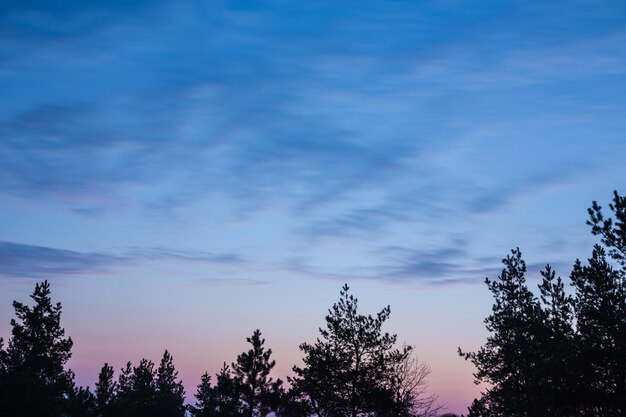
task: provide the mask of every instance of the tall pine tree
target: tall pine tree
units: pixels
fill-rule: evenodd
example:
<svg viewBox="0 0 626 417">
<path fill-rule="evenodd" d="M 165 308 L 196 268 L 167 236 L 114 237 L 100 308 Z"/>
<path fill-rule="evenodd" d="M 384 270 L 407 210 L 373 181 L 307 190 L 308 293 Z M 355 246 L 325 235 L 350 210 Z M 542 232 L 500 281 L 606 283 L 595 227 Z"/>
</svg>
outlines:
<svg viewBox="0 0 626 417">
<path fill-rule="evenodd" d="M 503 260 L 505 266 L 497 280 L 492 281 L 487 278 L 485 281 L 494 298 L 492 313 L 485 320 L 486 327 L 490 333 L 485 344 L 476 352 L 462 352 L 459 348 L 459 354 L 474 364 L 477 369 L 474 375 L 477 382 L 485 382 L 490 385 L 482 394 L 482 398 L 473 404 L 470 416 L 509 417 L 531 417 L 544 415 L 538 402 L 542 389 L 540 371 L 542 353 L 538 344 L 537 336 L 541 331 L 543 322 L 540 303 L 526 285 L 526 265 L 518 248 Z"/>
<path fill-rule="evenodd" d="M 333 305 L 326 317 L 326 329 L 320 329 L 320 335 L 315 344 L 302 343 L 300 348 L 305 354 L 304 367 L 294 367 L 295 377 L 291 380 L 294 394 L 306 398 L 309 407 L 319 417 L 337 417 L 380 416 L 389 415 L 399 404 L 394 403 L 396 398 L 394 387 L 389 384 L 399 363 L 407 359 L 412 348 L 407 346 L 400 350 L 394 348 L 398 336 L 383 332 L 382 327 L 391 313 L 388 306 L 383 309 L 374 317 L 358 313 L 358 300 L 349 293 L 349 287 L 345 284 L 340 293 L 341 299 Z"/>
<path fill-rule="evenodd" d="M 101 369 L 98 377 L 98 381 L 95 385 L 96 406 L 98 417 L 114 417 L 114 408 L 116 397 L 117 384 L 114 380 L 114 372 L 113 367 L 105 363 Z"/>
<path fill-rule="evenodd" d="M 12 304 L 15 310 L 16 318 L 11 320 L 12 332 L 6 350 L 0 349 L 0 411 L 4 417 L 60 417 L 67 407 L 69 398 L 73 393 L 73 373 L 64 367 L 71 356 L 72 340 L 65 336 L 65 332 L 60 323 L 61 317 L 61 304 L 52 302 L 50 295 L 50 284 L 45 281 L 37 284 L 31 297 L 34 302 L 32 307 L 16 301 Z"/>
<path fill-rule="evenodd" d="M 561 278 L 556 276 L 555 271 L 548 265 L 541 273 L 543 279 L 539 287 L 542 308 L 541 315 L 542 324 L 539 328 L 535 338 L 538 348 L 541 353 L 539 369 L 542 371 L 537 378 L 543 389 L 535 400 L 545 416 L 574 416 L 578 407 L 576 403 L 577 382 L 576 370 L 574 364 L 576 360 L 576 345 L 573 321 L 574 315 L 572 297 L 566 294 L 564 284 Z"/>
<path fill-rule="evenodd" d="M 178 373 L 175 369 L 172 356 L 166 349 L 156 373 L 156 399 L 155 404 L 156 408 L 154 417 L 185 417 L 184 397 L 185 393 L 182 382 L 177 380 Z"/>
<path fill-rule="evenodd" d="M 575 290 L 576 321 L 578 325 L 578 335 L 581 354 L 579 360 L 581 371 L 586 381 L 581 396 L 585 400 L 583 411 L 588 415 L 613 417 L 626 415 L 626 197 L 614 191 L 613 201 L 608 205 L 613 216 L 605 217 L 601 206 L 594 201 L 588 210 L 590 218 L 587 224 L 591 226 L 592 233 L 601 237 L 602 246 L 596 244 L 587 265 L 576 262 L 571 277 Z"/>
<path fill-rule="evenodd" d="M 626 295 L 623 269 L 619 270 L 613 267 L 607 258 L 605 250 L 596 245 L 587 266 L 577 261 L 571 274 L 571 278 L 575 289 L 576 320 L 577 324 L 578 372 L 582 381 L 578 398 L 582 401 L 581 414 L 592 416 L 613 417 L 626 415 Z"/>
<path fill-rule="evenodd" d="M 258 329 L 253 332 L 252 336 L 246 339 L 251 346 L 249 350 L 240 354 L 232 365 L 235 384 L 239 393 L 243 414 L 248 417 L 264 417 L 277 408 L 282 380 L 273 381 L 269 374 L 275 365 L 275 361 L 270 359 L 273 350 L 264 348 L 265 339 L 261 339 L 261 333 Z"/>
</svg>

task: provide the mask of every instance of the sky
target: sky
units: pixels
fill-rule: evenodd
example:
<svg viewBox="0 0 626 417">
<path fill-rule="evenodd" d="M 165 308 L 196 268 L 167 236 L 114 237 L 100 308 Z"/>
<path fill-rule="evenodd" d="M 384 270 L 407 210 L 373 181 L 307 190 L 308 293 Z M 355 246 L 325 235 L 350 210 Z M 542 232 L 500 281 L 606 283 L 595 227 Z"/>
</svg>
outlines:
<svg viewBox="0 0 626 417">
<path fill-rule="evenodd" d="M 483 279 L 497 277 L 503 257 L 519 246 L 529 266 L 529 283 L 537 283 L 538 270 L 550 262 L 564 278 L 576 258 L 587 259 L 595 240 L 586 224 L 586 209 L 594 199 L 605 206 L 626 178 L 626 3 L 613 1 L 244 1 L 27 1 L 0 3 L 0 336 L 10 335 L 11 300 L 27 301 L 36 281 L 50 280 L 54 299 L 63 302 L 63 326 L 75 342 L 70 364 L 80 384 L 92 386 L 104 361 L 117 368 L 146 356 L 156 362 L 167 347 L 191 398 L 203 372 L 214 373 L 247 347 L 244 339 L 260 328 L 277 361 L 275 376 L 284 378 L 301 359 L 298 344 L 313 341 L 342 285 L 348 282 L 364 314 L 392 306 L 388 330 L 397 333 L 399 342 L 414 345 L 419 358 L 431 365 L 430 388 L 452 412 L 463 412 L 481 388 L 473 385 L 472 366 L 457 356 L 456 349 L 477 350 L 487 335 L 483 322 L 492 305 Z"/>
</svg>

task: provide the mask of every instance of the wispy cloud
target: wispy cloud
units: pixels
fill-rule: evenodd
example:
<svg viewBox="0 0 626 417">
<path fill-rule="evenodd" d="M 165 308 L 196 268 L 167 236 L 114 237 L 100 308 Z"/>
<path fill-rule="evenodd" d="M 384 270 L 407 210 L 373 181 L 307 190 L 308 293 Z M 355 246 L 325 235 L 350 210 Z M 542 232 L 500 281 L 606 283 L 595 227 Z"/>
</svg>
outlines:
<svg viewBox="0 0 626 417">
<path fill-rule="evenodd" d="M 462 239 L 454 239 L 434 249 L 422 250 L 408 247 L 388 246 L 377 249 L 368 254 L 368 266 L 347 268 L 343 270 L 330 270 L 310 264 L 305 257 L 299 256 L 289 258 L 284 261 L 279 268 L 310 279 L 319 280 L 329 280 L 341 282 L 370 281 L 420 288 L 447 285 L 470 284 L 481 284 L 486 276 L 494 277 L 498 275 L 501 269 L 500 258 L 482 258 L 473 256 L 468 249 L 468 242 Z"/>
<path fill-rule="evenodd" d="M 184 285 L 186 286 L 196 288 L 200 288 L 208 286 L 218 286 L 222 285 L 235 286 L 262 286 L 270 284 L 270 281 L 266 280 L 258 279 L 232 278 L 202 278 L 200 279 L 195 279 L 190 283 Z"/>
<path fill-rule="evenodd" d="M 480 261 L 472 259 L 467 247 L 467 242 L 463 240 L 457 240 L 445 246 L 427 250 L 421 250 L 413 248 L 397 247 L 388 247 L 383 249 L 381 254 L 385 260 L 385 264 L 376 269 L 378 274 L 384 279 L 395 282 L 415 283 L 425 285 L 436 285 L 466 283 L 481 283 L 485 276 L 495 274 L 499 263 L 496 259 L 484 259 Z"/>
<path fill-rule="evenodd" d="M 184 250 L 168 248 L 131 248 L 128 256 L 134 259 L 167 260 L 197 262 L 219 263 L 228 264 L 242 264 L 246 262 L 240 255 L 232 253 L 212 253 L 200 251 Z"/>
<path fill-rule="evenodd" d="M 383 253 L 386 257 L 386 264 L 377 269 L 379 279 L 395 283 L 416 284 L 423 286 L 435 286 L 465 284 L 482 284 L 485 278 L 496 280 L 503 270 L 502 258 L 473 256 L 467 248 L 467 242 L 458 240 L 447 246 L 431 250 L 417 250 L 413 248 L 390 247 L 384 249 Z M 545 269 L 547 263 L 535 262 L 528 262 L 526 278 L 531 285 L 541 280 L 540 271 Z M 571 265 L 564 261 L 557 259 L 549 263 L 560 275 L 565 276 L 571 271 Z"/>
<path fill-rule="evenodd" d="M 63 275 L 73 275 L 106 270 L 113 265 L 123 262 L 125 258 L 95 253 L 85 253 L 61 249 L 9 242 L 0 242 L 0 275 L 7 277 L 28 278 L 48 278 Z"/>
<path fill-rule="evenodd" d="M 84 252 L 18 243 L 5 241 L 0 243 L 0 275 L 5 277 L 22 278 L 52 278 L 67 275 L 85 275 L 92 273 L 108 272 L 116 268 L 133 266 L 148 261 L 172 261 L 180 263 L 190 262 L 199 263 L 233 265 L 240 265 L 245 262 L 239 255 L 232 253 L 213 253 L 166 248 L 131 248 L 124 253 L 115 255 L 104 253 Z M 233 279 L 219 280 L 209 279 L 208 282 L 248 282 L 246 280 Z"/>
</svg>

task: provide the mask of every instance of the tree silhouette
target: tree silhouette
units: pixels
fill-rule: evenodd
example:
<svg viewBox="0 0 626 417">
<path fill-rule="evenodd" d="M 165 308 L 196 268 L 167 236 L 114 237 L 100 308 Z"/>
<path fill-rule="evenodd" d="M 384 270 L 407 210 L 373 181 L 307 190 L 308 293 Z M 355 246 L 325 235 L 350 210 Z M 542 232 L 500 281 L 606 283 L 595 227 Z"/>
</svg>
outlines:
<svg viewBox="0 0 626 417">
<path fill-rule="evenodd" d="M 117 384 L 114 380 L 114 372 L 113 367 L 105 363 L 101 369 L 98 377 L 98 381 L 95 385 L 96 387 L 95 392 L 97 413 L 98 417 L 114 417 L 114 407 L 116 399 Z"/>
<path fill-rule="evenodd" d="M 608 248 L 610 257 L 619 263 L 622 267 L 626 267 L 626 196 L 620 196 L 618 192 L 614 191 L 613 202 L 609 204 L 609 208 L 613 212 L 614 218 L 605 218 L 600 205 L 595 201 L 592 202 L 592 206 L 588 211 L 590 218 L 586 223 L 591 226 L 591 232 L 595 235 L 601 236 L 601 241 L 604 246 Z"/>
<path fill-rule="evenodd" d="M 343 285 L 339 302 L 334 304 L 326 317 L 326 329 L 320 329 L 320 335 L 315 344 L 302 343 L 299 347 L 305 354 L 303 367 L 293 367 L 296 376 L 291 380 L 294 392 L 304 395 L 313 413 L 321 417 L 355 417 L 369 415 L 389 415 L 397 404 L 394 403 L 394 391 L 389 384 L 399 363 L 405 361 L 410 354 L 412 348 L 406 345 L 402 350 L 394 349 L 397 336 L 382 332 L 382 326 L 389 316 L 391 309 L 387 306 L 374 317 L 357 314 L 357 299 L 349 293 L 349 286 Z"/>
<path fill-rule="evenodd" d="M 485 415 L 509 417 L 540 415 L 535 413 L 537 389 L 538 363 L 541 353 L 536 345 L 535 337 L 541 325 L 541 318 L 539 302 L 525 284 L 526 265 L 518 248 L 503 260 L 505 267 L 497 280 L 492 281 L 487 278 L 485 281 L 494 298 L 492 314 L 485 319 L 487 330 L 491 333 L 485 344 L 478 352 L 464 353 L 459 348 L 459 354 L 473 362 L 478 369 L 474 375 L 477 381 L 489 383 L 491 386 L 483 393 L 480 407 L 476 403 L 475 408 L 481 408 L 490 411 Z"/>
<path fill-rule="evenodd" d="M 613 417 L 626 416 L 626 200 L 615 191 L 613 203 L 609 205 L 615 217 L 605 218 L 599 205 L 595 201 L 588 211 L 593 234 L 601 236 L 601 245 L 595 245 L 586 265 L 576 260 L 570 276 L 574 291 L 573 297 L 566 293 L 564 283 L 549 266 L 543 271 L 538 300 L 526 287 L 524 275 L 527 270 L 518 248 L 504 260 L 505 267 L 497 281 L 485 280 L 494 297 L 493 312 L 484 320 L 490 333 L 485 344 L 476 352 L 464 353 L 459 348 L 459 353 L 476 366 L 476 382 L 487 382 L 489 386 L 469 409 L 469 417 L 573 416 L 590 417 Z"/>
<path fill-rule="evenodd" d="M 232 375 L 230 367 L 225 362 L 217 375 L 216 394 L 218 416 L 223 417 L 236 417 L 244 415 L 240 403 L 240 393 L 238 385 Z"/>
<path fill-rule="evenodd" d="M 280 399 L 280 405 L 276 411 L 276 415 L 279 417 L 307 417 L 312 415 L 312 411 L 306 398 L 299 392 L 295 389 L 290 389 L 290 390 L 281 392 Z"/>
<path fill-rule="evenodd" d="M 155 417 L 185 417 L 184 394 L 184 388 L 181 382 L 177 380 L 177 372 L 173 364 L 173 358 L 169 352 L 165 350 L 159 367 L 156 373 L 156 403 Z"/>
<path fill-rule="evenodd" d="M 553 416 L 572 416 L 577 408 L 576 397 L 578 380 L 576 366 L 577 350 L 574 325 L 574 307 L 572 297 L 566 294 L 564 284 L 561 278 L 556 276 L 555 271 L 548 265 L 541 273 L 543 279 L 539 287 L 542 309 L 540 333 L 536 335 L 536 342 L 541 353 L 539 369 L 541 370 L 540 393 L 535 400 L 544 415 Z"/>
<path fill-rule="evenodd" d="M 66 413 L 65 415 L 69 417 L 97 417 L 97 407 L 95 395 L 87 388 L 81 387 L 76 387 L 71 391 L 67 401 Z"/>
<path fill-rule="evenodd" d="M 16 319 L 11 319 L 12 332 L 6 350 L 0 349 L 0 400 L 2 415 L 6 417 L 59 417 L 67 409 L 67 398 L 73 394 L 73 372 L 63 369 L 71 355 L 72 339 L 65 336 L 65 332 L 60 323 L 61 315 L 61 303 L 52 304 L 49 282 L 37 283 L 31 297 L 35 305 L 31 307 L 16 301 L 13 303 Z"/>
<path fill-rule="evenodd" d="M 437 402 L 439 396 L 427 393 L 428 382 L 428 378 L 431 372 L 430 367 L 413 356 L 413 350 L 411 354 L 406 356 L 404 360 L 394 363 L 389 376 L 388 386 L 393 396 L 393 405 L 388 415 L 396 417 L 436 417 L 439 413 L 442 407 Z"/>
<path fill-rule="evenodd" d="M 601 237 L 602 246 L 596 244 L 587 265 L 583 265 L 578 260 L 574 266 L 571 276 L 575 291 L 576 320 L 578 328 L 578 342 L 580 346 L 580 357 L 578 361 L 585 380 L 580 395 L 583 400 L 583 412 L 588 415 L 617 416 L 626 416 L 626 198 L 614 191 L 613 202 L 608 205 L 614 217 L 605 217 L 600 206 L 594 201 L 588 211 L 590 218 L 587 224 L 591 226 L 592 233 Z"/>
<path fill-rule="evenodd" d="M 216 390 L 211 383 L 211 376 L 205 372 L 201 377 L 201 382 L 197 387 L 197 391 L 195 395 L 196 401 L 196 405 L 188 407 L 190 412 L 194 417 L 213 417 L 217 415 L 217 410 L 218 410 Z"/>
<path fill-rule="evenodd" d="M 154 363 L 146 359 L 142 359 L 137 367 L 132 367 L 131 362 L 127 363 L 126 367 L 122 369 L 118 382 L 117 399 L 115 408 L 117 415 L 139 417 L 152 417 L 156 411 L 156 391 Z"/>
<path fill-rule="evenodd" d="M 216 377 L 216 386 L 211 386 L 211 378 L 206 372 L 202 377 L 195 396 L 196 400 L 195 406 L 190 407 L 191 414 L 196 417 L 243 417 L 244 415 L 240 401 L 240 393 L 237 385 L 231 373 L 230 367 L 225 362 Z"/>
<path fill-rule="evenodd" d="M 279 406 L 281 380 L 274 381 L 269 375 L 275 364 L 275 360 L 270 360 L 273 351 L 264 347 L 265 339 L 261 339 L 261 333 L 258 329 L 253 332 L 252 336 L 246 339 L 251 345 L 251 349 L 240 354 L 232 365 L 235 384 L 239 393 L 239 397 L 244 415 L 250 417 L 265 417 Z"/>
<path fill-rule="evenodd" d="M 609 262 L 603 248 L 596 246 L 586 266 L 578 262 L 574 266 L 571 277 L 576 292 L 575 297 L 576 312 L 579 372 L 584 382 L 580 387 L 580 398 L 583 402 L 582 410 L 589 415 L 616 416 L 626 416 L 626 292 L 624 270 L 616 270 Z"/>
</svg>

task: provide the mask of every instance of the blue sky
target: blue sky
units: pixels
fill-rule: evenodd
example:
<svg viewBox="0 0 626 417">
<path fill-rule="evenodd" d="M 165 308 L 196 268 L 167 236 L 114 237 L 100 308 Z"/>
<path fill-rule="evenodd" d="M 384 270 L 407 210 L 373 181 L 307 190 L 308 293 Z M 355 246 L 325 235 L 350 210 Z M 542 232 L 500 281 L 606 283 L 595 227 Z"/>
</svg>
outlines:
<svg viewBox="0 0 626 417">
<path fill-rule="evenodd" d="M 435 388 L 445 391 L 444 374 L 471 385 L 471 371 L 454 356 L 455 346 L 481 343 L 483 318 L 490 306 L 482 280 L 497 275 L 501 258 L 518 245 L 534 271 L 549 261 L 565 276 L 575 257 L 586 258 L 593 240 L 584 224 L 591 200 L 607 202 L 626 177 L 623 155 L 626 151 L 626 6 L 619 2 L 423 1 L 350 2 L 224 1 L 63 2 L 29 1 L 0 3 L 0 268 L 0 312 L 8 318 L 11 300 L 28 293 L 36 280 L 48 278 L 56 285 L 77 341 L 76 366 L 84 368 L 85 382 L 107 357 L 100 338 L 122 338 L 105 312 L 112 307 L 133 317 L 128 332 L 153 325 L 151 343 L 121 349 L 115 360 L 166 344 L 172 336 L 150 320 L 193 322 L 189 314 L 229 312 L 231 320 L 206 330 L 242 342 L 252 329 L 270 327 L 275 318 L 262 307 L 283 318 L 300 311 L 301 319 L 273 332 L 294 359 L 302 337 L 311 337 L 344 281 L 375 309 L 387 304 L 408 306 L 394 317 L 400 337 L 419 345 L 420 318 L 436 327 L 450 351 L 446 359 L 426 337 L 422 347 L 434 369 Z M 226 349 L 203 356 L 208 370 L 237 353 Z M 441 395 L 459 412 L 472 393 L 450 392 Z M 185 369 L 192 388 L 201 373 L 191 361 Z M 467 327 L 476 331 L 467 342 L 460 336 Z M 205 308 L 199 294 L 211 295 L 212 305 Z M 192 326 L 176 336 L 193 340 Z M 90 322 L 101 330 L 101 335 L 88 332 Z M 178 306 L 167 311 L 152 308 L 166 304 Z M 444 305 L 450 317 L 435 308 Z M 83 306 L 85 293 L 94 296 Z"/>
</svg>

